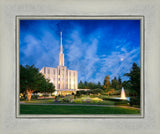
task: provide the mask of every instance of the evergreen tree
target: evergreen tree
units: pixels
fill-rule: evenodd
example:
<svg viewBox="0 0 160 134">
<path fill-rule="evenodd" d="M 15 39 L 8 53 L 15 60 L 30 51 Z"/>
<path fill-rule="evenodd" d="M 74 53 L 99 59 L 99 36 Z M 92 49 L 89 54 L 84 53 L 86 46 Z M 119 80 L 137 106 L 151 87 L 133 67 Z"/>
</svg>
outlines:
<svg viewBox="0 0 160 134">
<path fill-rule="evenodd" d="M 88 82 L 86 80 L 84 83 L 85 86 L 88 86 Z"/>
<path fill-rule="evenodd" d="M 123 81 L 122 85 L 124 88 L 125 89 L 131 89 L 130 85 L 131 87 L 130 81 Z"/>
<path fill-rule="evenodd" d="M 80 81 L 78 85 L 79 90 L 80 89 L 84 89 L 85 87 L 85 86 L 81 80 Z"/>
<path fill-rule="evenodd" d="M 122 87 L 122 81 L 119 75 L 118 80 L 118 88 L 121 89 Z"/>
<path fill-rule="evenodd" d="M 140 97 L 140 69 L 137 65 L 136 63 L 133 63 L 132 67 L 130 71 L 130 73 L 123 74 L 125 75 L 123 76 L 128 76 L 129 77 L 129 81 L 128 82 L 130 83 L 130 87 L 131 89 L 136 91 Z"/>
<path fill-rule="evenodd" d="M 94 83 L 90 82 L 86 85 L 89 85 L 87 87 L 90 89 L 95 89 L 96 87 L 96 85 Z"/>
<path fill-rule="evenodd" d="M 86 80 L 84 83 L 85 89 L 88 89 L 88 82 Z"/>
<path fill-rule="evenodd" d="M 116 90 L 117 90 L 119 86 L 118 83 L 117 78 L 115 76 L 114 79 L 113 78 L 111 86 Z"/>
<path fill-rule="evenodd" d="M 101 84 L 98 80 L 97 88 L 101 89 Z"/>
</svg>

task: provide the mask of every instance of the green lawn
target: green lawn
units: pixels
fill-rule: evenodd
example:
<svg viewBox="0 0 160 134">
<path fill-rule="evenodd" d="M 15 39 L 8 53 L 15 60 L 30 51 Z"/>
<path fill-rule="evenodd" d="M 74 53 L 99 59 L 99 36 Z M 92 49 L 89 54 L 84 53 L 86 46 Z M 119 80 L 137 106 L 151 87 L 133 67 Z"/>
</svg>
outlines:
<svg viewBox="0 0 160 134">
<path fill-rule="evenodd" d="M 133 108 L 127 107 L 129 108 L 119 107 L 111 107 L 95 106 L 72 106 L 56 105 L 32 105 L 20 104 L 20 114 L 140 114 L 140 110 L 138 110 Z"/>
</svg>

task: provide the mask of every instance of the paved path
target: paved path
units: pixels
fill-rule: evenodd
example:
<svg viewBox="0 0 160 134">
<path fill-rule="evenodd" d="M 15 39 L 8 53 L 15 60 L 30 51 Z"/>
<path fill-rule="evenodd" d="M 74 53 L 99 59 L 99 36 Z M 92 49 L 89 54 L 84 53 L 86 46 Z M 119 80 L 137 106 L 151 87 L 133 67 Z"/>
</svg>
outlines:
<svg viewBox="0 0 160 134">
<path fill-rule="evenodd" d="M 95 106 L 108 107 L 120 107 L 127 108 L 131 108 L 135 109 L 140 110 L 140 108 L 138 108 L 127 106 L 111 105 L 102 105 L 88 104 L 52 104 L 38 103 L 30 103 L 20 102 L 20 104 L 31 105 L 56 105 L 69 106 Z"/>
</svg>

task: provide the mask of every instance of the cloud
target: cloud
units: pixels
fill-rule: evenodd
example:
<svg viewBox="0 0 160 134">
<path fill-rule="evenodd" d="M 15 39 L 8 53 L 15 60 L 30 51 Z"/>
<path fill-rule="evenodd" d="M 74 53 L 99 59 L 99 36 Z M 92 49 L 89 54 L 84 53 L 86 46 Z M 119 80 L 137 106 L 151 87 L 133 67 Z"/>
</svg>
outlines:
<svg viewBox="0 0 160 134">
<path fill-rule="evenodd" d="M 98 42 L 98 40 L 97 39 L 92 37 L 87 37 L 91 40 L 89 41 L 84 41 L 81 37 L 80 39 L 81 33 L 76 31 L 73 31 L 73 33 L 71 33 L 72 41 L 67 41 L 71 43 L 66 44 L 70 47 L 67 47 L 66 61 L 67 59 L 68 63 L 68 65 L 67 63 L 69 69 L 77 70 L 79 75 L 79 80 L 88 81 L 90 81 L 94 74 L 95 74 L 96 68 L 96 64 L 99 60 L 99 58 L 97 54 Z M 80 30 L 77 31 L 81 31 L 81 28 Z"/>
<path fill-rule="evenodd" d="M 119 49 L 112 51 L 114 50 L 112 50 L 110 55 L 101 54 L 103 55 L 96 54 L 98 53 L 98 48 L 100 45 L 98 40 L 95 35 L 95 34 L 99 33 L 101 36 L 101 33 L 97 30 L 88 37 L 90 39 L 85 42 L 81 37 L 81 33 L 77 31 L 81 31 L 83 30 L 78 30 L 74 31 L 71 34 L 72 41 L 67 41 L 70 42 L 68 47 L 67 48 L 67 53 L 66 60 L 68 60 L 68 68 L 79 71 L 79 80 L 96 82 L 101 81 L 101 83 L 106 75 L 110 75 L 110 79 L 113 79 L 114 77 L 123 76 L 123 74 L 129 72 L 135 59 L 135 58 L 139 57 L 140 53 L 140 48 L 130 50 L 130 47 L 127 47 L 132 43 L 130 42 L 126 42 L 126 40 L 120 40 L 121 44 L 116 47 Z M 121 45 L 125 42 L 127 44 L 123 45 Z M 126 78 L 122 78 L 122 80 L 128 79 Z"/>
<path fill-rule="evenodd" d="M 125 75 L 124 74 L 124 73 L 128 73 L 130 70 L 132 66 L 133 62 L 135 62 L 135 58 L 139 57 L 140 53 L 140 48 L 134 49 L 130 51 L 128 51 L 125 48 L 121 49 L 122 51 L 118 51 L 112 52 L 112 54 L 108 56 L 104 57 L 99 60 L 102 60 L 98 63 L 100 63 L 102 67 L 98 73 L 96 75 L 97 80 L 101 75 L 101 82 L 106 75 L 110 75 L 110 79 L 113 79 L 116 75 L 116 77 L 121 76 Z M 122 80 L 124 80 L 127 78 L 123 78 L 122 76 Z M 121 57 L 123 57 L 123 61 L 122 62 Z M 124 50 L 126 51 L 124 53 L 123 49 Z"/>
<path fill-rule="evenodd" d="M 46 32 L 42 38 L 40 40 L 33 35 L 29 35 L 25 36 L 24 40 L 21 44 L 21 54 L 25 55 L 26 56 L 21 56 L 21 63 L 30 64 L 28 65 L 33 64 L 37 66 L 35 67 L 42 68 L 44 66 L 54 66 L 58 64 L 58 59 L 59 41 L 53 37 L 55 36 L 48 32 Z"/>
<path fill-rule="evenodd" d="M 135 28 L 131 28 L 130 32 L 126 31 L 122 31 L 125 29 L 129 30 L 130 25 L 126 25 L 128 28 L 122 28 L 119 30 L 115 28 L 115 23 L 113 24 L 110 22 L 108 26 L 104 21 L 102 26 L 100 22 L 96 22 L 96 24 L 87 22 L 87 26 L 84 21 L 75 22 L 66 20 L 61 22 L 59 21 L 47 21 L 47 23 L 44 21 L 39 24 L 38 22 L 34 22 L 32 26 L 28 25 L 21 30 L 20 47 L 20 63 L 24 65 L 26 64 L 31 65 L 33 64 L 40 69 L 45 66 L 50 67 L 57 67 L 59 58 L 60 44 L 60 32 L 58 30 L 60 26 L 63 33 L 63 46 L 65 61 L 65 65 L 69 70 L 78 70 L 78 80 L 96 82 L 100 81 L 102 83 L 106 75 L 110 75 L 110 79 L 113 79 L 116 75 L 116 77 L 121 76 L 122 80 L 126 80 L 126 77 L 122 77 L 125 73 L 129 72 L 132 66 L 133 62 L 135 62 L 140 66 L 140 41 L 139 36 L 135 34 Z M 125 23 L 120 23 L 118 27 L 122 26 L 124 27 Z M 89 29 L 86 28 L 90 23 Z"/>
</svg>

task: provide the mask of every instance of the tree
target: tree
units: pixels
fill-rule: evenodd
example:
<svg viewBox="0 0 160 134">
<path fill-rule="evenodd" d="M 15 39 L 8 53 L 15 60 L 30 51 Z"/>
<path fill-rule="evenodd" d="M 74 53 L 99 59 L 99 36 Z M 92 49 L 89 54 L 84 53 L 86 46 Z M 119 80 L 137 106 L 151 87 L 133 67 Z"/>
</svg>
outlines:
<svg viewBox="0 0 160 134">
<path fill-rule="evenodd" d="M 118 77 L 118 81 L 116 77 L 113 77 L 115 78 L 111 81 L 112 83 L 111 84 L 112 88 L 115 88 L 113 89 L 118 90 L 122 88 L 122 84 L 120 76 Z"/>
<path fill-rule="evenodd" d="M 118 83 L 117 78 L 115 76 L 114 79 L 113 78 L 111 86 L 115 89 L 117 90 L 119 86 Z"/>
<path fill-rule="evenodd" d="M 111 93 L 112 95 L 115 91 L 115 89 L 111 89 L 106 92 L 106 94 L 108 94 L 108 97 Z"/>
<path fill-rule="evenodd" d="M 130 85 L 131 87 L 130 81 L 123 81 L 122 85 L 124 88 L 125 89 L 131 89 Z"/>
<path fill-rule="evenodd" d="M 101 84 L 98 80 L 97 88 L 102 88 L 101 85 Z"/>
<path fill-rule="evenodd" d="M 95 89 L 100 88 L 98 89 L 102 88 L 101 83 L 100 82 L 96 83 L 90 82 L 85 81 L 84 84 L 80 79 L 80 82 L 78 84 L 78 88 L 81 89 Z"/>
<path fill-rule="evenodd" d="M 119 75 L 118 80 L 118 88 L 121 89 L 122 87 L 122 81 Z"/>
<path fill-rule="evenodd" d="M 43 79 L 41 83 L 41 86 L 39 91 L 42 92 L 44 92 L 46 96 L 46 92 L 47 93 L 51 93 L 55 91 L 55 89 L 54 91 L 55 87 L 48 79 L 42 78 Z"/>
<path fill-rule="evenodd" d="M 120 76 L 119 75 L 118 80 L 119 84 L 122 84 Z"/>
<path fill-rule="evenodd" d="M 45 90 L 48 91 L 53 91 L 51 92 L 55 91 L 54 87 L 52 83 L 49 83 L 49 81 L 45 79 L 43 75 L 40 72 L 39 74 L 38 68 L 35 68 L 34 65 L 30 66 L 27 65 L 25 66 L 20 65 L 20 92 L 23 93 L 25 92 L 27 95 L 27 100 L 30 101 L 31 99 L 32 93 L 35 92 L 41 92 Z"/>
<path fill-rule="evenodd" d="M 96 89 L 96 84 L 91 82 L 89 82 L 87 87 L 90 89 Z"/>
<path fill-rule="evenodd" d="M 48 82 L 47 91 L 49 93 L 51 93 L 55 91 L 55 86 L 52 84 L 54 83 Z"/>
<path fill-rule="evenodd" d="M 107 91 L 107 89 L 108 91 L 110 86 L 109 75 L 107 75 L 104 80 L 104 84 L 103 89 Z"/>
<path fill-rule="evenodd" d="M 130 73 L 123 74 L 125 75 L 123 76 L 128 76 L 129 78 L 128 84 L 129 83 L 130 83 L 130 87 L 131 89 L 136 91 L 139 97 L 140 95 L 140 69 L 137 65 L 136 63 L 133 63 L 132 67 L 130 71 Z"/>
<path fill-rule="evenodd" d="M 85 88 L 86 89 L 88 89 L 88 82 L 86 81 L 84 82 Z"/>
<path fill-rule="evenodd" d="M 78 85 L 78 88 L 81 89 L 85 89 L 85 86 L 81 80 L 80 81 Z"/>
</svg>

